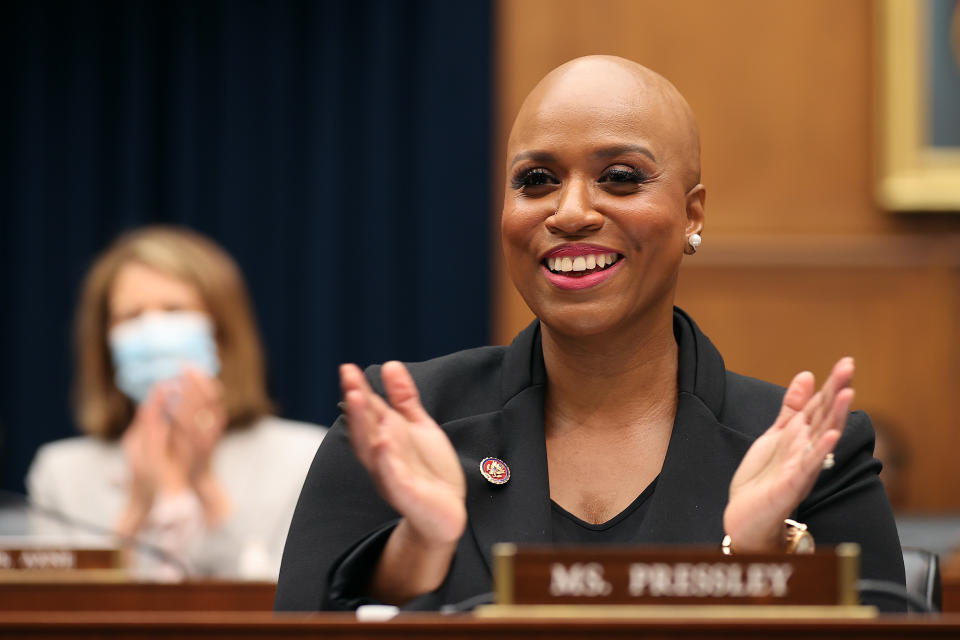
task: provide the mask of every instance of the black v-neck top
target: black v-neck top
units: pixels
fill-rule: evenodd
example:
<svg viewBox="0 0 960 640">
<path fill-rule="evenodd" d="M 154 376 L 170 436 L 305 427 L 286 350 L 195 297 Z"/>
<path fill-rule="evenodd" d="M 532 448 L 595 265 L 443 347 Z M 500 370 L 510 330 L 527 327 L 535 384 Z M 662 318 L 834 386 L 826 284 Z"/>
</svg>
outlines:
<svg viewBox="0 0 960 640">
<path fill-rule="evenodd" d="M 629 506 L 611 519 L 603 523 L 593 524 L 584 521 L 570 513 L 551 499 L 552 542 L 560 544 L 628 544 L 637 542 L 641 526 L 657 483 L 655 478 Z"/>
</svg>

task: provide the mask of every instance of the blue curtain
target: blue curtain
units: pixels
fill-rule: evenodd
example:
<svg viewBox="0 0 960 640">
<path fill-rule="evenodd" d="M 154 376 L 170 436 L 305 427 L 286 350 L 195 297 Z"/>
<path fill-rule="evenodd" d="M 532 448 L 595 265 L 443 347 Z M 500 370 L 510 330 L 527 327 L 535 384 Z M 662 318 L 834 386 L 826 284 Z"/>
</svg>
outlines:
<svg viewBox="0 0 960 640">
<path fill-rule="evenodd" d="M 79 282 L 94 256 L 120 231 L 151 222 L 183 224 L 210 235 L 238 259 L 250 287 L 267 350 L 271 390 L 283 416 L 325 423 L 336 417 L 338 362 L 367 364 L 393 358 L 417 360 L 484 343 L 488 339 L 491 88 L 491 9 L 487 2 L 447 2 L 443 0 L 244 1 L 27 2 L 7 6 L 0 34 L 3 50 L 4 187 L 0 193 L 0 296 L 6 307 L 0 315 L 0 427 L 3 431 L 3 487 L 17 489 L 38 445 L 76 432 L 69 411 L 68 388 L 72 370 L 70 327 Z"/>
</svg>

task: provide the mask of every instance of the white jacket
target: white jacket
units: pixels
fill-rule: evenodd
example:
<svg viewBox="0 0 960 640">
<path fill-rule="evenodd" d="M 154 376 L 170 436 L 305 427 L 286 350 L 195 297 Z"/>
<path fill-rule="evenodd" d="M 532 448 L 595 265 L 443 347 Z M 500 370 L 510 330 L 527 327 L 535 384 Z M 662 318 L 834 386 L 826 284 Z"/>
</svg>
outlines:
<svg viewBox="0 0 960 640">
<path fill-rule="evenodd" d="M 173 562 L 151 553 L 134 553 L 131 568 L 139 578 L 168 579 L 181 577 L 184 567 L 190 576 L 276 580 L 286 536 L 306 473 L 327 428 L 265 416 L 248 428 L 226 432 L 213 454 L 213 469 L 233 504 L 230 518 L 215 529 L 207 528 L 199 500 L 190 492 L 157 500 L 138 539 L 147 545 L 160 548 L 177 559 Z M 119 442 L 89 437 L 75 437 L 46 444 L 39 449 L 26 478 L 27 489 L 33 503 L 73 519 L 108 530 L 115 525 L 128 499 L 129 471 Z M 45 517 L 34 517 L 34 533 L 89 537 L 83 526 L 70 526 Z"/>
</svg>

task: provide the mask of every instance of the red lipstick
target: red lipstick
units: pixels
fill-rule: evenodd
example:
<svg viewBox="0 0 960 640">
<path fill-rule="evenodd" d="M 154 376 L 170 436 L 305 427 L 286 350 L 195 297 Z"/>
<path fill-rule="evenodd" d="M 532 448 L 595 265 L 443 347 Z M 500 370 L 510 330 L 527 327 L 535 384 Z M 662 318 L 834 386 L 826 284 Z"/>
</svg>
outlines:
<svg viewBox="0 0 960 640">
<path fill-rule="evenodd" d="M 623 258 L 619 252 L 599 245 L 579 243 L 559 246 L 546 252 L 541 259 L 541 270 L 548 281 L 559 289 L 574 291 L 585 289 L 599 285 L 612 277 L 620 268 Z M 572 259 L 574 269 L 580 262 L 578 271 L 560 271 L 558 265 L 561 259 L 565 262 L 568 270 Z M 553 261 L 557 261 L 556 270 L 551 270 L 550 266 Z M 607 262 L 602 266 L 598 266 L 602 262 Z M 583 268 L 589 264 L 591 268 Z"/>
<path fill-rule="evenodd" d="M 599 245 L 584 243 L 576 243 L 572 244 L 567 244 L 556 247 L 550 250 L 541 256 L 541 260 L 558 257 L 608 253 L 614 253 L 619 255 L 619 252 L 613 249 Z"/>
</svg>

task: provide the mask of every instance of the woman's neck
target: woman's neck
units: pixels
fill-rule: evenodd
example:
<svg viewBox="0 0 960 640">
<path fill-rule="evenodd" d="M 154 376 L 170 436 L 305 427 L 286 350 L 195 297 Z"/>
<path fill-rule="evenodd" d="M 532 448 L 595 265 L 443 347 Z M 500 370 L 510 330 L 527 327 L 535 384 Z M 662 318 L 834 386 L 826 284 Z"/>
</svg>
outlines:
<svg viewBox="0 0 960 640">
<path fill-rule="evenodd" d="M 558 436 L 570 429 L 587 429 L 598 435 L 604 431 L 632 430 L 648 425 L 660 428 L 672 424 L 677 402 L 677 345 L 673 335 L 672 306 L 669 314 L 663 313 L 638 326 L 617 329 L 586 338 L 559 334 L 546 326 L 542 327 L 543 351 L 548 380 L 545 414 L 548 436 Z"/>
</svg>

